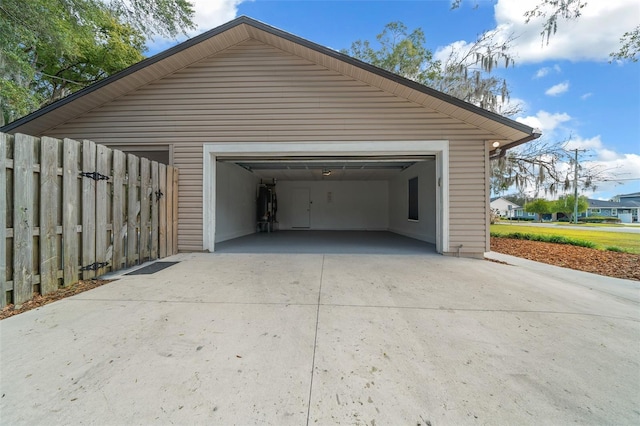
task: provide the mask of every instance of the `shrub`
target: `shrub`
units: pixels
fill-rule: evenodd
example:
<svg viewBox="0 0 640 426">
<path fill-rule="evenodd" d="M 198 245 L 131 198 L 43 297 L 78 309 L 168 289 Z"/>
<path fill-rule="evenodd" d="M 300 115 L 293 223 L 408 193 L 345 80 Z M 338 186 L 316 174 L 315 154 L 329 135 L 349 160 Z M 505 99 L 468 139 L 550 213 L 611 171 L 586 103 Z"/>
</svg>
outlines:
<svg viewBox="0 0 640 426">
<path fill-rule="evenodd" d="M 516 232 L 504 234 L 491 232 L 491 236 L 496 237 L 517 239 L 562 244 L 591 248 L 595 248 L 596 244 L 590 241 L 569 238 L 558 235 L 547 235 L 529 234 Z"/>
<path fill-rule="evenodd" d="M 492 209 L 490 212 L 490 224 L 496 224 L 501 218 L 498 211 Z"/>
<path fill-rule="evenodd" d="M 626 251 L 621 248 L 616 246 L 608 246 L 604 248 L 606 249 L 604 250 L 614 252 L 618 252 L 622 253 Z"/>
<path fill-rule="evenodd" d="M 598 216 L 593 216 L 589 217 L 585 217 L 579 218 L 579 222 L 590 223 L 620 223 L 621 221 L 620 219 L 616 217 Z"/>
</svg>

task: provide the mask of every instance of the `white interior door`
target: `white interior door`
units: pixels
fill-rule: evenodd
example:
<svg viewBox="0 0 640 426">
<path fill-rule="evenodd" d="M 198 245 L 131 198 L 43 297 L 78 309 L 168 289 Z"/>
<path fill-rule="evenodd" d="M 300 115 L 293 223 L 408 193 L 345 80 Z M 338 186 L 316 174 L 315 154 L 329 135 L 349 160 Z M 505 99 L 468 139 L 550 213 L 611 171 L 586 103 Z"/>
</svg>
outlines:
<svg viewBox="0 0 640 426">
<path fill-rule="evenodd" d="M 309 188 L 294 188 L 292 194 L 292 200 L 293 204 L 292 213 L 292 228 L 310 228 L 310 195 Z"/>
</svg>

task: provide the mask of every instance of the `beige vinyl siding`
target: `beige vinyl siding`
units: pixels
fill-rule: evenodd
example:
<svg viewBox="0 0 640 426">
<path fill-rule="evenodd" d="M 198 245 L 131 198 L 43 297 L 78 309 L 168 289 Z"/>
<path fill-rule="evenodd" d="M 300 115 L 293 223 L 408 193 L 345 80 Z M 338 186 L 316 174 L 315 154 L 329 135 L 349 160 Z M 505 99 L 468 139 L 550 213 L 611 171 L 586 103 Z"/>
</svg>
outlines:
<svg viewBox="0 0 640 426">
<path fill-rule="evenodd" d="M 178 211 L 178 251 L 203 251 L 202 234 L 202 215 L 203 172 L 202 149 L 201 145 L 185 144 L 175 144 L 174 149 L 173 165 L 180 169 L 180 179 L 178 185 L 179 194 Z"/>
<path fill-rule="evenodd" d="M 173 164 L 180 169 L 179 199 L 179 251 L 202 250 L 202 144 L 212 142 L 271 142 L 375 140 L 451 140 L 451 247 L 457 242 L 474 251 L 485 245 L 484 226 L 484 158 L 485 140 L 494 138 L 498 135 L 461 121 L 302 58 L 255 40 L 248 40 L 142 87 L 48 131 L 47 135 L 86 139 L 108 145 L 168 145 L 173 147 Z M 477 223 L 482 236 L 464 231 L 462 224 Z M 401 91 L 397 84 L 380 78 L 380 84 L 389 90 Z M 406 94 L 423 101 L 423 96 L 409 90 Z"/>
<path fill-rule="evenodd" d="M 449 205 L 450 227 L 450 252 L 456 252 L 458 247 L 462 245 L 460 252 L 480 255 L 486 251 L 487 243 L 487 235 L 486 231 L 487 217 L 486 199 L 488 198 L 485 165 L 486 153 L 483 141 L 473 140 L 454 140 L 450 145 L 450 176 L 449 185 L 450 201 Z"/>
</svg>

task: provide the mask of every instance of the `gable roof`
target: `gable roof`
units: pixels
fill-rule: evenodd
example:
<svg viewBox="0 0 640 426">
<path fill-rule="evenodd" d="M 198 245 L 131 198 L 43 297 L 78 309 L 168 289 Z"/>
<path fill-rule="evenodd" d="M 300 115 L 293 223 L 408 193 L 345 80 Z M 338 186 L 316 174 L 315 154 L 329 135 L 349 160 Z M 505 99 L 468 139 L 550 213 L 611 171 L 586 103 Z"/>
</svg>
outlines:
<svg viewBox="0 0 640 426">
<path fill-rule="evenodd" d="M 499 196 L 498 197 L 494 197 L 490 198 L 490 203 L 493 203 L 499 200 L 502 200 L 508 204 L 512 205 L 514 209 L 515 208 L 520 208 L 521 206 L 503 197 Z"/>
<path fill-rule="evenodd" d="M 10 133 L 18 132 L 39 135 L 88 111 L 94 109 L 149 83 L 160 79 L 206 57 L 211 56 L 229 47 L 249 39 L 255 39 L 296 55 L 414 102 L 493 133 L 500 142 L 500 149 L 491 151 L 492 155 L 503 154 L 507 149 L 540 137 L 540 132 L 528 126 L 405 78 L 247 17 L 242 16 L 157 54 L 2 127 L 0 131 Z"/>
<path fill-rule="evenodd" d="M 640 192 L 634 192 L 636 193 L 622 194 L 616 196 L 616 197 L 621 198 L 629 198 L 640 197 Z"/>
<path fill-rule="evenodd" d="M 589 208 L 631 208 L 640 207 L 640 203 L 633 201 L 623 201 L 619 202 L 606 200 L 587 199 Z"/>
</svg>

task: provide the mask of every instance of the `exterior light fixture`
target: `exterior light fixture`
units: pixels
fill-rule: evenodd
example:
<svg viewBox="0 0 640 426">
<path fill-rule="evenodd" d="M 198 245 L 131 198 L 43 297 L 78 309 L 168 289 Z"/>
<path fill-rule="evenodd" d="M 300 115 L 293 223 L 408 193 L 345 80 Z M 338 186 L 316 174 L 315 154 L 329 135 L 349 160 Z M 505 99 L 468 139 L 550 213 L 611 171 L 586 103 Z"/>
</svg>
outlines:
<svg viewBox="0 0 640 426">
<path fill-rule="evenodd" d="M 330 176 L 331 174 L 331 170 L 327 169 L 323 169 L 322 171 L 322 175 L 325 176 Z"/>
<path fill-rule="evenodd" d="M 494 148 L 498 148 L 500 146 L 500 142 L 498 141 L 494 141 L 492 144 L 492 145 Z"/>
</svg>

